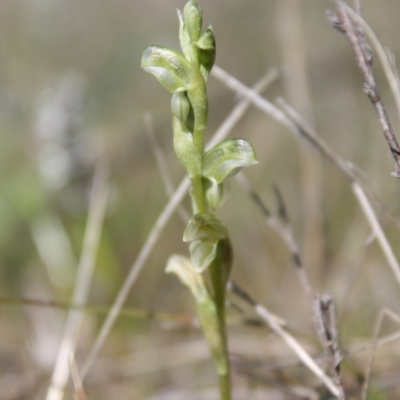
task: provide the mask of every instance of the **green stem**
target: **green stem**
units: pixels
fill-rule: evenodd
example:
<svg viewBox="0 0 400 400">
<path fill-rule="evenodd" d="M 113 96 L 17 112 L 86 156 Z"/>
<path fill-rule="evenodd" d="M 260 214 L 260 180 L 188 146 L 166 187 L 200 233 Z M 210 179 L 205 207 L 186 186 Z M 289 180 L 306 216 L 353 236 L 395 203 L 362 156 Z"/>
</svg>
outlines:
<svg viewBox="0 0 400 400">
<path fill-rule="evenodd" d="M 226 281 L 224 278 L 224 273 L 223 269 L 224 267 L 223 263 L 224 261 L 220 252 L 210 267 L 209 271 L 214 294 L 214 298 L 218 319 L 220 340 L 221 348 L 218 355 L 218 360 L 216 360 L 219 381 L 221 400 L 231 400 L 230 368 L 230 364 L 226 331 L 225 308 Z M 218 365 L 222 365 L 224 368 L 218 368 Z M 221 369 L 224 373 L 220 373 Z"/>
<path fill-rule="evenodd" d="M 194 115 L 193 140 L 195 146 L 199 154 L 203 155 L 203 150 L 204 134 L 207 126 L 208 110 L 208 102 L 206 90 L 206 83 L 200 71 L 199 65 L 193 60 L 192 65 L 191 87 L 188 91 L 188 97 L 191 103 Z M 194 202 L 194 211 L 195 213 L 207 211 L 202 180 L 201 176 L 191 178 L 192 184 L 192 190 Z"/>
<path fill-rule="evenodd" d="M 193 137 L 195 145 L 201 155 L 203 152 L 203 146 L 204 134 L 207 126 L 208 112 L 208 101 L 206 89 L 206 83 L 200 69 L 200 65 L 196 56 L 191 65 L 191 87 L 188 91 L 188 97 L 191 103 L 194 115 L 194 122 Z"/>
<path fill-rule="evenodd" d="M 207 209 L 206 204 L 203 187 L 202 178 L 201 176 L 197 176 L 192 178 L 191 177 L 192 189 L 192 195 L 193 203 L 192 205 L 194 214 L 205 212 Z"/>
<path fill-rule="evenodd" d="M 227 374 L 219 375 L 218 376 L 219 379 L 220 395 L 221 400 L 231 400 L 231 382 L 229 370 L 228 370 Z"/>
</svg>

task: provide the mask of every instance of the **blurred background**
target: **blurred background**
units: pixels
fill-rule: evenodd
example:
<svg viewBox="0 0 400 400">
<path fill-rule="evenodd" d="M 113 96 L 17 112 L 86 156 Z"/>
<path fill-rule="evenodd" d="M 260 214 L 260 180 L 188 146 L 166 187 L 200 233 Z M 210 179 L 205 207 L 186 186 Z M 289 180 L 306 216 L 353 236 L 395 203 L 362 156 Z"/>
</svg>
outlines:
<svg viewBox="0 0 400 400">
<path fill-rule="evenodd" d="M 135 0 L 3 0 L 0 6 L 0 399 L 45 399 L 62 337 L 68 309 L 24 304 L 23 298 L 70 304 L 82 247 L 94 174 L 100 159 L 108 159 L 108 203 L 76 356 L 78 369 L 86 359 L 107 311 L 116 297 L 149 232 L 168 199 L 143 118 L 150 114 L 156 139 L 166 159 L 172 181 L 177 186 L 185 173 L 173 154 L 169 93 L 140 68 L 141 51 L 151 43 L 179 49 L 177 8 L 183 9 L 185 1 Z M 272 68 L 278 68 L 280 76 L 263 95 L 273 102 L 281 96 L 297 109 L 337 154 L 349 162 L 392 211 L 399 217 L 400 183 L 390 176 L 394 165 L 374 110 L 362 90 L 363 82 L 346 37 L 333 29 L 327 21 L 326 9 L 334 9 L 333 1 L 299 0 L 253 1 L 239 0 L 200 0 L 205 26 L 212 24 L 217 40 L 217 64 L 250 87 Z M 346 178 L 311 147 L 268 116 L 251 107 L 230 135 L 248 139 L 255 147 L 260 163 L 244 172 L 271 212 L 276 213 L 277 203 L 273 188 L 275 184 L 283 196 L 300 251 L 315 292 L 330 292 L 337 308 L 340 346 L 347 351 L 371 340 L 377 314 L 385 306 L 399 313 L 399 289 L 376 241 L 366 244 L 371 232 Z M 195 308 L 190 294 L 175 277 L 164 274 L 165 262 L 172 253 L 188 253 L 181 239 L 185 223 L 175 213 L 161 235 L 127 301 L 126 307 L 154 315 L 150 318 L 120 316 L 83 386 L 89 399 L 217 399 L 216 378 L 206 345 L 196 325 L 174 323 L 174 316 L 193 317 Z M 228 225 L 235 253 L 233 279 L 284 321 L 314 357 L 324 354 L 315 334 L 312 313 L 283 240 L 266 225 L 257 207 L 234 180 L 229 200 L 217 214 Z M 233 381 L 237 399 L 295 399 L 328 398 L 323 387 L 267 327 L 245 324 L 239 312 L 233 310 L 229 330 L 230 348 L 234 362 Z M 397 0 L 381 2 L 363 1 L 363 15 L 382 42 L 397 56 L 400 51 L 398 19 L 400 4 Z M 395 342 L 378 350 L 371 387 L 384 399 L 399 399 L 400 354 Z M 240 98 L 211 76 L 208 84 L 210 108 L 208 138 L 216 131 Z M 358 398 L 367 355 L 365 351 L 345 358 L 343 365 L 344 382 L 351 398 Z M 396 133 L 399 126 L 394 102 L 377 58 L 373 68 Z M 399 257 L 399 231 L 384 217 L 382 223 L 394 250 Z M 397 325 L 387 322 L 382 333 L 394 332 Z M 75 398 L 71 381 L 63 398 Z"/>
</svg>

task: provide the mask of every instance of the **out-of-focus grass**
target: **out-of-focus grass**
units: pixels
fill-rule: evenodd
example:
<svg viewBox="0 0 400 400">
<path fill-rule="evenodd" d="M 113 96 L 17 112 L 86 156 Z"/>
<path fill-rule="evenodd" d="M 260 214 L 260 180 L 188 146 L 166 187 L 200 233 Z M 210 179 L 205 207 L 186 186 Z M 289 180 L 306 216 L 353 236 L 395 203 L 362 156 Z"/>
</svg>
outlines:
<svg viewBox="0 0 400 400">
<path fill-rule="evenodd" d="M 92 304 L 111 304 L 154 221 L 167 199 L 144 131 L 143 113 L 152 112 L 157 136 L 165 152 L 174 181 L 179 182 L 184 172 L 173 156 L 169 96 L 139 67 L 142 48 L 151 42 L 178 48 L 176 7 L 182 8 L 185 2 L 148 0 L 84 1 L 17 0 L 0 2 L 0 283 L 1 295 L 70 301 L 73 278 L 82 243 L 94 163 L 100 150 L 109 156 L 111 168 L 111 195 L 90 296 Z M 329 26 L 324 12 L 332 3 L 304 0 L 301 4 L 308 75 L 317 130 L 338 154 L 361 168 L 368 182 L 393 210 L 398 213 L 399 183 L 390 176 L 392 161 L 375 115 L 362 90 L 362 82 L 347 41 Z M 375 242 L 362 259 L 363 245 L 370 231 L 345 179 L 323 159 L 322 168 L 323 261 L 309 272 L 316 289 L 331 292 L 342 318 L 339 322 L 341 345 L 348 348 L 370 337 L 376 313 L 385 305 L 399 312 L 398 289 Z M 197 342 L 202 355 L 205 351 L 197 330 L 166 330 L 164 325 L 122 318 L 113 330 L 98 367 L 88 379 L 87 392 L 89 398 L 104 399 L 147 398 L 173 391 L 198 392 L 216 383 L 206 354 L 197 358 L 186 352 L 187 364 L 169 367 L 170 353 L 157 360 L 157 349 Z M 253 204 L 234 183 L 231 198 L 220 212 L 230 229 L 235 250 L 234 279 L 296 329 L 313 336 L 311 315 L 284 244 L 263 222 Z M 0 305 L 0 399 L 30 398 L 43 399 L 60 339 L 65 312 Z M 212 23 L 217 39 L 217 63 L 246 84 L 254 83 L 272 66 L 282 67 L 276 2 L 218 1 L 205 0 L 201 2 L 206 23 Z M 301 199 L 299 142 L 273 121 L 252 108 L 231 135 L 247 137 L 255 146 L 260 164 L 248 171 L 248 178 L 272 210 L 275 206 L 272 184 L 278 185 L 285 199 L 297 239 L 301 244 L 306 216 Z M 128 304 L 150 310 L 192 313 L 194 307 L 187 292 L 174 278 L 163 273 L 166 258 L 173 252 L 186 252 L 181 240 L 184 224 L 176 215 L 166 228 L 131 295 Z M 260 382 L 252 366 L 233 377 L 237 390 L 254 385 L 261 390 L 279 389 L 278 383 L 313 383 L 309 373 L 300 367 L 280 368 L 277 364 L 294 361 L 291 354 L 264 329 L 231 328 L 231 350 L 237 358 L 264 363 Z M 382 42 L 398 55 L 400 50 L 396 17 L 400 12 L 400 4 L 394 0 L 382 3 L 364 2 L 363 14 Z M 390 378 L 398 373 L 400 362 L 395 346 L 380 350 L 373 384 L 391 399 L 399 397 L 397 382 Z M 211 77 L 209 135 L 218 127 L 237 100 L 233 94 Z M 85 357 L 103 317 L 88 314 L 76 357 L 78 365 Z M 344 365 L 345 384 L 357 391 L 357 376 L 363 371 L 365 355 L 350 358 Z M 381 91 L 396 131 L 398 126 L 394 105 L 379 65 L 374 66 Z M 129 366 L 147 351 L 155 353 L 155 362 L 144 372 Z M 398 256 L 399 232 L 387 225 L 387 234 Z M 267 97 L 285 96 L 282 80 L 269 89 Z"/>
</svg>

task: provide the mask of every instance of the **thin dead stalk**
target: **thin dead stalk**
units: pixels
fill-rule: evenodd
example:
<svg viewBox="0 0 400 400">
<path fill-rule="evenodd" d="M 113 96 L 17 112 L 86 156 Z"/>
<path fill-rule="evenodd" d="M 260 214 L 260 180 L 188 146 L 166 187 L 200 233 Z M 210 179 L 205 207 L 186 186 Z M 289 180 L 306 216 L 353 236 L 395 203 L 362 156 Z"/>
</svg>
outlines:
<svg viewBox="0 0 400 400">
<path fill-rule="evenodd" d="M 334 383 L 336 384 L 339 394 L 339 400 L 346 400 L 346 397 L 341 375 L 340 365 L 342 358 L 339 348 L 337 339 L 336 316 L 331 296 L 327 295 L 322 296 L 318 295 L 316 298 L 314 312 L 319 337 L 324 348 L 331 367 Z"/>
<path fill-rule="evenodd" d="M 157 163 L 158 167 L 164 186 L 166 192 L 169 198 L 173 195 L 174 191 L 174 185 L 171 176 L 168 171 L 167 163 L 163 152 L 159 144 L 155 134 L 152 120 L 151 113 L 147 112 L 144 116 L 144 123 L 148 136 L 153 154 Z M 186 223 L 189 220 L 190 216 L 187 210 L 180 204 L 177 209 L 177 212 L 182 220 Z"/>
<path fill-rule="evenodd" d="M 89 291 L 102 229 L 106 208 L 108 196 L 108 168 L 104 163 L 100 162 L 96 169 L 89 208 L 89 214 L 84 239 L 83 248 L 78 268 L 72 302 L 75 304 L 84 305 L 87 301 Z M 74 354 L 77 344 L 80 330 L 83 318 L 83 312 L 78 310 L 70 310 L 68 316 L 64 331 L 64 335 L 61 343 L 50 386 L 47 393 L 46 400 L 62 400 L 64 393 L 64 389 L 68 379 L 69 373 L 69 354 Z"/>
<path fill-rule="evenodd" d="M 379 244 L 391 269 L 398 284 L 400 285 L 400 266 L 390 244 L 389 243 L 386 237 L 375 213 L 365 193 L 361 187 L 357 184 L 353 183 L 352 188 L 358 201 L 373 232 L 374 233 Z"/>
<path fill-rule="evenodd" d="M 374 359 L 377 347 L 379 343 L 379 334 L 385 317 L 389 318 L 396 323 L 400 324 L 400 316 L 389 309 L 386 308 L 381 310 L 375 323 L 373 341 L 370 350 L 370 357 L 368 362 L 366 374 L 362 392 L 362 400 L 366 400 L 367 398 L 368 388 L 372 370 L 373 364 Z"/>
<path fill-rule="evenodd" d="M 312 304 L 314 297 L 312 286 L 302 259 L 298 245 L 294 235 L 293 230 L 290 224 L 285 205 L 282 197 L 277 189 L 276 189 L 280 218 L 275 217 L 266 206 L 256 191 L 251 186 L 245 175 L 243 173 L 239 173 L 236 177 L 236 179 L 263 215 L 267 223 L 282 239 L 286 245 L 290 253 L 301 284 L 304 291 Z"/>
<path fill-rule="evenodd" d="M 353 50 L 360 70 L 364 79 L 364 90 L 373 105 L 375 109 L 382 127 L 384 136 L 388 144 L 395 162 L 395 171 L 391 174 L 400 179 L 400 149 L 382 99 L 371 67 L 372 63 L 372 56 L 369 47 L 366 45 L 362 29 L 359 24 L 355 25 L 348 13 L 348 7 L 344 0 L 335 0 L 336 5 L 340 19 L 341 31 L 345 32 L 351 44 Z M 337 24 L 336 19 L 333 23 Z"/>
<path fill-rule="evenodd" d="M 213 66 L 212 75 L 231 89 L 249 99 L 253 105 L 280 123 L 287 128 L 294 134 L 299 137 L 303 137 L 307 140 L 319 151 L 335 165 L 351 182 L 355 182 L 361 186 L 371 201 L 377 205 L 391 222 L 400 230 L 400 222 L 396 216 L 389 210 L 382 200 L 363 183 L 348 165 L 349 164 L 335 154 L 331 148 L 322 140 L 302 117 L 297 113 L 295 109 L 288 104 L 282 99 L 278 99 L 278 104 L 282 107 L 283 111 L 229 74 L 218 66 Z"/>
<path fill-rule="evenodd" d="M 73 353 L 69 353 L 69 362 L 72 380 L 75 388 L 76 394 L 78 400 L 88 400 L 88 398 L 83 388 L 82 382 L 76 365 L 75 358 Z"/>
<path fill-rule="evenodd" d="M 399 120 L 400 118 L 400 94 L 399 81 L 396 69 L 395 64 L 389 54 L 388 54 L 371 28 L 361 16 L 349 7 L 347 7 L 347 11 L 350 16 L 355 23 L 362 28 L 371 42 L 377 54 L 380 61 L 396 104 L 398 115 Z"/>
<path fill-rule="evenodd" d="M 268 325 L 278 336 L 282 338 L 285 342 L 294 352 L 299 358 L 305 366 L 311 370 L 324 384 L 333 395 L 339 397 L 339 390 L 329 377 L 325 373 L 311 357 L 294 337 L 284 329 L 281 326 L 273 315 L 263 306 L 255 302 L 248 293 L 247 293 L 233 282 L 229 282 L 228 287 L 229 289 L 247 303 L 252 306 L 254 310 Z"/>
<path fill-rule="evenodd" d="M 329 160 L 352 182 L 360 186 L 366 195 L 382 212 L 388 220 L 390 220 L 400 231 L 400 222 L 396 216 L 391 212 L 383 201 L 358 177 L 348 163 L 335 154 L 333 150 L 323 141 L 295 110 L 282 99 L 277 100 L 287 114 L 296 125 L 299 131 L 305 138 L 315 145 L 316 148 Z"/>
</svg>

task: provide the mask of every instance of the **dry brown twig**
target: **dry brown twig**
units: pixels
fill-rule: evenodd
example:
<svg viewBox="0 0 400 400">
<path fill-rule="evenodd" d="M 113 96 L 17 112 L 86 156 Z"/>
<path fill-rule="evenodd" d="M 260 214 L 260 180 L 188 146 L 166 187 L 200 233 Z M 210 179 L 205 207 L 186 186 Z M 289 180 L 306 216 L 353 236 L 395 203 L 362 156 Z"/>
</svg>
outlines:
<svg viewBox="0 0 400 400">
<path fill-rule="evenodd" d="M 386 218 L 392 222 L 400 230 L 400 222 L 398 219 L 380 198 L 359 178 L 347 162 L 334 153 L 332 149 L 323 141 L 303 118 L 288 104 L 282 99 L 282 98 L 278 99 L 278 103 L 298 129 L 298 132 L 308 140 L 348 178 L 351 182 L 357 184 L 364 192 L 369 199 L 382 211 Z"/>
<path fill-rule="evenodd" d="M 279 234 L 285 243 L 290 253 L 303 290 L 312 302 L 314 297 L 312 286 L 302 259 L 298 245 L 294 235 L 293 230 L 290 224 L 283 198 L 277 188 L 275 188 L 278 202 L 278 208 L 279 218 L 273 215 L 266 206 L 258 194 L 251 186 L 246 177 L 243 173 L 239 173 L 236 177 L 236 179 L 253 201 L 265 218 L 267 224 Z"/>
<path fill-rule="evenodd" d="M 355 23 L 350 17 L 347 8 L 348 7 L 344 0 L 335 0 L 336 6 L 338 11 L 339 19 L 330 13 L 329 18 L 331 23 L 342 32 L 346 34 L 351 44 L 353 50 L 360 70 L 364 79 L 364 90 L 376 110 L 379 120 L 382 126 L 384 136 L 388 144 L 395 162 L 395 171 L 391 174 L 400 179 L 400 147 L 396 138 L 382 99 L 371 67 L 372 63 L 372 54 L 365 42 L 363 31 L 360 25 Z"/>
<path fill-rule="evenodd" d="M 316 296 L 314 312 L 319 337 L 323 345 L 332 370 L 333 380 L 337 387 L 339 400 L 346 400 L 346 396 L 343 385 L 341 376 L 340 365 L 342 358 L 338 345 L 337 338 L 337 333 L 335 312 L 331 296 L 327 295 L 319 296 Z"/>
<path fill-rule="evenodd" d="M 400 221 L 388 208 L 380 198 L 355 174 L 346 161 L 337 156 L 334 152 L 310 126 L 298 112 L 281 98 L 277 102 L 282 107 L 283 111 L 229 74 L 221 68 L 216 65 L 214 65 L 211 75 L 221 81 L 228 87 L 251 101 L 254 106 L 277 121 L 298 137 L 302 137 L 307 140 L 342 172 L 351 182 L 355 182 L 361 186 L 371 201 L 378 206 L 388 220 L 390 220 L 400 231 Z"/>
<path fill-rule="evenodd" d="M 231 281 L 228 284 L 228 288 L 240 298 L 252 307 L 256 313 L 262 320 L 266 322 L 271 329 L 276 333 L 299 358 L 305 366 L 317 376 L 334 396 L 339 397 L 339 391 L 337 387 L 333 382 L 293 336 L 281 326 L 272 313 L 264 306 L 254 301 L 252 297 L 235 283 Z"/>
</svg>

